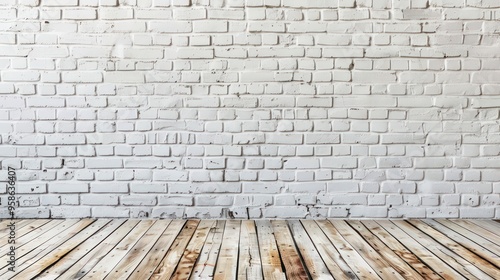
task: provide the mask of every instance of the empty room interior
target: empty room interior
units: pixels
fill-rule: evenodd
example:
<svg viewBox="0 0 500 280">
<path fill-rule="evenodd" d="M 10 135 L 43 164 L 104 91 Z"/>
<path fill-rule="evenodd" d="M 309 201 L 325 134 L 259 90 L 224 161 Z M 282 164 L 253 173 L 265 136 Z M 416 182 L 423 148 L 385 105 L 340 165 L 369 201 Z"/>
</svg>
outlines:
<svg viewBox="0 0 500 280">
<path fill-rule="evenodd" d="M 0 280 L 59 280 L 74 279 L 145 280 L 182 279 L 199 280 L 457 279 L 500 280 L 500 0 L 0 0 Z"/>
</svg>

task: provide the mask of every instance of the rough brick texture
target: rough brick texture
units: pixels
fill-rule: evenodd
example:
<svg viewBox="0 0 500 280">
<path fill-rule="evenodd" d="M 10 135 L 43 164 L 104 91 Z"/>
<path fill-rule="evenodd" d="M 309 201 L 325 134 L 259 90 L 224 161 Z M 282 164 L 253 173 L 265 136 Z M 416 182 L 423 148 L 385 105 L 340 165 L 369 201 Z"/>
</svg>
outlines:
<svg viewBox="0 0 500 280">
<path fill-rule="evenodd" d="M 491 0 L 209 0 L 67 0 L 0 0 L 0 139 L 1 181 L 7 176 L 6 167 L 18 168 L 19 216 L 26 217 L 272 218 L 359 217 L 390 218 L 500 218 L 500 131 L 499 124 L 500 90 L 500 2 Z M 0 203 L 7 204 L 4 186 Z"/>
</svg>

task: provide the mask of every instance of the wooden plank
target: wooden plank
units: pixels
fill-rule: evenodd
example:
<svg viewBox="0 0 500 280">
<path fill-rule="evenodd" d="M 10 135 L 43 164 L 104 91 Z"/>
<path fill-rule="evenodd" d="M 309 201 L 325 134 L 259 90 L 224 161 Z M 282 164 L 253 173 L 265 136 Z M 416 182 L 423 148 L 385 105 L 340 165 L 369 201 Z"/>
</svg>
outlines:
<svg viewBox="0 0 500 280">
<path fill-rule="evenodd" d="M 380 279 L 373 267 L 379 267 L 384 264 L 393 269 L 406 279 L 477 279 L 499 279 L 500 249 L 498 242 L 499 237 L 493 230 L 500 229 L 500 225 L 495 221 L 467 220 L 383 221 L 315 221 L 311 220 L 293 221 L 216 221 L 208 220 L 191 222 L 192 230 L 183 229 L 184 221 L 150 221 L 151 226 L 142 229 L 143 234 L 136 234 L 142 222 L 134 221 L 113 220 L 106 225 L 106 220 L 46 220 L 17 220 L 18 265 L 16 273 L 10 274 L 6 269 L 6 262 L 0 264 L 0 279 L 110 279 L 288 279 L 307 279 Z M 4 240 L 0 240 L 0 252 L 8 249 Z M 397 279 L 395 274 L 388 274 L 388 279 Z M 127 244 L 121 252 L 114 250 Z M 94 276 L 96 270 L 102 275 Z"/>
<path fill-rule="evenodd" d="M 224 238 L 222 242 L 215 270 L 214 279 L 217 280 L 232 279 L 236 279 L 237 275 L 238 251 L 239 238 L 240 232 L 241 224 L 239 220 L 228 220 L 225 225 L 224 234 Z"/>
<path fill-rule="evenodd" d="M 159 238 L 152 248 L 143 259 L 139 265 L 135 269 L 128 279 L 149 279 L 154 271 L 160 263 L 164 256 L 165 256 L 176 237 L 183 227 L 186 221 L 180 220 L 173 220 L 167 228 Z"/>
<path fill-rule="evenodd" d="M 464 276 L 469 279 L 493 279 L 483 272 L 454 252 L 437 242 L 433 240 L 427 235 L 409 224 L 405 221 L 398 220 L 400 221 L 392 221 L 393 225 L 394 224 L 411 236 L 419 243 L 427 248 L 437 257 L 441 259 L 447 263 L 451 266 L 457 271 Z"/>
<path fill-rule="evenodd" d="M 241 222 L 241 228 L 239 244 L 239 249 L 238 272 L 237 279 L 240 280 L 253 279 L 258 280 L 263 279 L 261 261 L 259 251 L 256 228 L 254 221 L 250 220 L 245 220 Z"/>
<path fill-rule="evenodd" d="M 308 274 L 304 265 L 302 261 L 299 253 L 294 243 L 294 241 L 289 229 L 285 221 L 281 220 L 273 220 L 271 222 L 276 240 L 283 264 L 284 264 L 286 274 L 288 279 L 309 279 Z"/>
<path fill-rule="evenodd" d="M 138 241 L 156 221 L 150 220 L 142 220 L 139 224 L 130 231 L 125 238 L 124 238 L 103 258 L 89 271 L 81 279 L 102 279 L 108 275 L 120 261 L 124 256 L 128 254 L 133 247 Z"/>
<path fill-rule="evenodd" d="M 259 251 L 261 259 L 264 280 L 281 280 L 286 279 L 285 274 L 282 269 L 282 263 L 280 258 L 279 251 L 277 246 L 276 241 L 273 235 L 273 231 L 271 223 L 269 220 L 256 220 L 257 234 L 258 241 L 259 245 Z"/>
<path fill-rule="evenodd" d="M 16 238 L 17 248 L 18 248 L 35 238 L 41 233 L 53 227 L 62 222 L 62 220 L 55 220 L 51 222 L 50 220 L 32 220 L 33 222 L 28 224 L 25 226 L 19 229 L 16 228 Z M 9 249 L 10 245 L 8 242 L 8 238 L 6 236 L 0 239 L 0 252 L 3 256 Z"/>
<path fill-rule="evenodd" d="M 38 275 L 35 279 L 51 280 L 55 279 L 67 270 L 75 263 L 86 255 L 125 222 L 125 220 L 118 220 L 114 219 L 109 223 L 98 232 L 92 236 L 62 258 L 56 263 Z"/>
<path fill-rule="evenodd" d="M 166 229 L 172 220 L 157 220 L 140 239 L 134 245 L 130 250 L 120 261 L 109 273 L 104 279 L 127 279 L 130 275 L 153 246 L 161 235 Z"/>
<path fill-rule="evenodd" d="M 0 222 L 0 229 L 4 230 L 7 226 L 7 225 L 11 223 L 12 220 L 10 219 L 1 219 Z M 13 219 L 14 222 L 18 222 L 23 221 L 23 219 Z M 0 232 L 2 232 L 1 230 Z"/>
<path fill-rule="evenodd" d="M 500 244 L 500 235 L 499 237 L 500 231 L 500 223 L 490 220 L 466 220 L 469 222 L 479 226 L 487 230 L 496 235 L 497 235 L 497 244 Z"/>
<path fill-rule="evenodd" d="M 15 247 L 18 249 L 28 243 L 32 240 L 59 224 L 63 222 L 62 220 L 54 220 L 40 226 L 36 228 L 29 226 L 19 230 L 20 232 L 25 233 L 20 237 L 16 239 L 17 246 Z M 9 250 L 10 245 L 7 239 L 0 239 L 0 255 L 2 256 L 6 254 Z"/>
<path fill-rule="evenodd" d="M 301 224 L 302 223 L 307 233 L 312 241 L 314 246 L 320 255 L 322 259 L 332 276 L 336 279 L 358 279 L 358 278 L 337 250 L 331 243 L 324 233 L 317 224 L 314 220 L 301 220 Z"/>
<path fill-rule="evenodd" d="M 348 221 L 349 225 L 358 232 L 358 234 L 389 264 L 401 275 L 406 279 L 424 279 L 423 277 L 393 251 L 382 242 L 379 238 L 372 233 L 359 221 Z"/>
<path fill-rule="evenodd" d="M 436 280 L 444 279 L 435 272 L 424 263 L 414 254 L 404 246 L 395 238 L 388 232 L 383 228 L 379 226 L 376 222 L 372 221 L 361 221 L 362 224 L 372 233 L 377 237 L 388 247 L 397 255 L 407 263 L 421 275 L 426 279 Z"/>
<path fill-rule="evenodd" d="M 91 250 L 91 251 L 82 258 L 75 263 L 59 277 L 56 279 L 79 279 L 85 275 L 114 248 L 115 248 L 120 241 L 131 231 L 139 224 L 139 220 L 128 220 L 123 224 L 115 231 L 102 242 Z"/>
<path fill-rule="evenodd" d="M 60 232 L 57 228 L 52 229 L 44 234 L 43 237 L 36 238 L 35 242 L 31 242 L 37 247 L 31 251 L 31 248 L 24 246 L 20 249 L 24 251 L 17 259 L 18 263 L 22 265 L 23 268 L 34 263 L 41 258 L 65 242 L 79 232 L 87 227 L 95 221 L 87 218 L 76 222 L 70 227 L 64 231 Z M 20 272 L 19 267 L 15 273 L 11 271 L 7 271 L 7 268 L 3 268 L 0 272 L 1 278 L 10 278 L 16 273 Z"/>
<path fill-rule="evenodd" d="M 313 243 L 306 232 L 299 220 L 289 220 L 288 223 L 290 230 L 301 255 L 305 265 L 312 279 L 329 279 L 333 280 L 332 275 L 316 249 Z"/>
<path fill-rule="evenodd" d="M 481 227 L 476 226 L 475 224 L 467 220 L 452 220 L 453 223 L 457 224 L 473 234 L 481 237 L 488 240 L 494 244 L 495 244 L 494 248 L 490 249 L 495 249 L 494 253 L 498 252 L 497 247 L 498 249 L 498 244 L 500 244 L 500 238 L 498 234 L 499 233 L 493 233 L 488 230 L 486 230 Z"/>
<path fill-rule="evenodd" d="M 16 238 L 20 237 L 19 232 L 19 230 L 28 225 L 34 222 L 39 222 L 37 223 L 43 222 L 47 222 L 50 220 L 44 219 L 37 220 L 31 219 L 17 220 L 13 219 L 15 220 L 5 220 L 5 222 L 4 223 L 0 223 L 0 240 L 7 238 L 10 233 L 11 229 L 10 228 L 11 222 L 13 222 L 15 227 L 16 234 Z"/>
<path fill-rule="evenodd" d="M 215 267 L 222 242 L 225 223 L 225 220 L 219 220 L 214 227 L 210 228 L 204 245 L 197 261 L 193 269 L 190 279 L 194 280 L 207 279 L 213 278 Z"/>
<path fill-rule="evenodd" d="M 338 251 L 342 257 L 349 265 L 352 269 L 355 274 L 361 279 L 381 279 L 375 271 L 363 258 L 342 236 L 333 225 L 333 224 L 326 220 L 317 220 L 316 222 L 323 231 L 327 237 L 333 245 Z"/>
<path fill-rule="evenodd" d="M 207 237 L 208 233 L 212 227 L 217 223 L 213 220 L 202 220 L 199 224 L 192 238 L 187 246 L 171 279 L 173 280 L 188 279 L 192 272 L 195 264 L 200 254 Z"/>
<path fill-rule="evenodd" d="M 416 228 L 425 233 L 446 248 L 455 253 L 459 256 L 485 273 L 492 277 L 491 279 L 495 278 L 495 276 L 500 276 L 500 271 L 493 265 L 487 261 L 478 256 L 451 239 L 441 232 L 422 222 L 418 221 L 411 221 L 411 224 Z M 483 275 L 479 273 L 474 274 L 480 279 L 482 279 Z"/>
<path fill-rule="evenodd" d="M 477 234 L 476 234 L 461 226 L 448 220 L 433 220 L 438 223 L 439 223 L 469 239 L 480 245 L 484 248 L 496 255 L 500 257 L 500 247 L 496 244 L 485 238 Z"/>
<path fill-rule="evenodd" d="M 84 220 L 80 221 L 76 220 L 68 220 L 63 222 L 56 227 L 50 229 L 28 243 L 21 246 L 16 249 L 17 256 L 17 260 L 19 263 L 29 261 L 33 258 L 36 258 L 37 255 L 42 252 L 49 247 L 56 243 L 62 239 L 68 238 L 68 235 L 78 231 L 84 228 L 94 221 L 90 220 Z M 0 264 L 3 267 L 0 271 L 0 276 L 7 272 L 6 265 L 6 260 L 7 256 L 3 256 L 0 260 L 1 260 Z"/>
<path fill-rule="evenodd" d="M 474 239 L 478 239 L 473 236 L 459 226 L 455 224 L 448 221 L 444 220 L 439 223 L 433 220 L 424 220 L 425 223 L 433 228 L 438 231 L 442 233 L 462 246 L 468 249 L 478 255 L 489 261 L 497 266 L 500 266 L 500 260 L 499 256 L 495 254 L 488 250 L 488 243 L 479 242 L 475 242 Z M 489 242 L 488 239 L 484 241 Z"/>
<path fill-rule="evenodd" d="M 405 278 L 401 275 L 388 263 L 365 241 L 357 234 L 355 230 L 350 227 L 345 221 L 337 220 L 329 220 L 346 241 L 350 243 L 354 249 L 358 252 L 375 271 L 381 278 L 386 279 L 403 279 Z"/>
<path fill-rule="evenodd" d="M 194 233 L 199 223 L 199 220 L 190 220 L 186 222 L 186 223 L 165 256 L 157 267 L 152 274 L 150 279 L 153 280 L 165 279 L 169 279 L 172 275 L 183 253 Z"/>
<path fill-rule="evenodd" d="M 8 273 L 4 275 L 13 280 L 17 279 L 19 280 L 30 279 L 37 275 L 45 269 L 61 259 L 65 255 L 98 231 L 111 221 L 103 219 L 94 222 L 80 231 L 70 235 L 68 240 L 62 243 L 56 244 L 44 251 L 48 253 L 38 259 L 38 257 L 44 254 L 39 254 L 36 260 L 32 259 L 32 260 L 23 262 L 22 264 L 18 266 L 15 273 Z"/>
<path fill-rule="evenodd" d="M 445 279 L 467 279 L 456 271 L 445 262 L 435 256 L 430 250 L 430 249 L 416 241 L 413 237 L 404 231 L 388 220 L 380 220 L 376 222 L 393 236 L 413 253 L 417 256 L 437 273 Z"/>
</svg>

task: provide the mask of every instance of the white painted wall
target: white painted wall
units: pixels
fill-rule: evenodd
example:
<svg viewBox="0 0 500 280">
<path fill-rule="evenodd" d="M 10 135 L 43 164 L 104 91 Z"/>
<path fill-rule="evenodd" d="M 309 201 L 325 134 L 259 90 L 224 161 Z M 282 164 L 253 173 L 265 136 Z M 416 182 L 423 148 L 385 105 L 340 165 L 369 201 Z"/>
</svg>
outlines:
<svg viewBox="0 0 500 280">
<path fill-rule="evenodd" d="M 49 217 L 282 218 L 326 217 L 351 218 L 500 218 L 500 125 L 500 1 L 494 0 L 189 0 L 0 0 L 0 117 L 2 178 L 8 166 L 18 168 L 19 217 Z M 6 195 L 2 195 L 2 204 L 6 205 Z"/>
</svg>

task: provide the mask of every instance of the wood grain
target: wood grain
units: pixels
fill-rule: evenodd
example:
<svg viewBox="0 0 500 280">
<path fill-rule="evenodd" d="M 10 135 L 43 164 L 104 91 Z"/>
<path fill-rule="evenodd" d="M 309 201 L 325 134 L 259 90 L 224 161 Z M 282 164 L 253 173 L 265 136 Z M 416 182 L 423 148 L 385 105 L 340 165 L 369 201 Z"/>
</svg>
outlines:
<svg viewBox="0 0 500 280">
<path fill-rule="evenodd" d="M 222 243 L 224 230 L 226 221 L 221 220 L 216 222 L 216 225 L 209 230 L 206 241 L 204 245 L 197 261 L 193 269 L 190 279 L 208 279 L 213 278 L 215 267 L 219 253 Z"/>
<path fill-rule="evenodd" d="M 375 271 L 352 246 L 349 242 L 347 242 L 344 238 L 330 222 L 326 220 L 320 220 L 316 221 L 319 226 L 324 232 L 327 237 L 335 247 L 350 266 L 355 274 L 361 279 L 381 279 Z"/>
<path fill-rule="evenodd" d="M 261 259 L 263 274 L 265 280 L 279 280 L 286 279 L 286 276 L 282 269 L 282 263 L 277 245 L 274 236 L 272 224 L 269 220 L 258 220 L 255 221 L 257 229 L 257 236 L 259 244 L 259 251 Z"/>
<path fill-rule="evenodd" d="M 302 220 L 301 223 L 303 224 L 306 231 L 310 237 L 322 259 L 327 267 L 329 271 L 335 279 L 359 279 L 343 258 L 338 251 L 328 239 L 328 238 L 314 220 Z"/>
<path fill-rule="evenodd" d="M 423 262 L 439 275 L 445 279 L 467 279 L 455 270 L 445 262 L 438 258 L 430 251 L 431 249 L 421 244 L 414 239 L 412 234 L 407 233 L 398 227 L 390 221 L 376 221 L 380 226 L 388 232 L 409 250 L 419 258 Z"/>
<path fill-rule="evenodd" d="M 73 265 L 96 247 L 112 233 L 120 227 L 126 220 L 113 220 L 109 223 L 98 232 L 71 251 L 60 259 L 56 263 L 45 270 L 35 279 L 51 280 L 55 279 L 69 269 Z"/>
<path fill-rule="evenodd" d="M 102 242 L 96 246 L 82 258 L 76 262 L 68 269 L 56 279 L 79 279 L 89 272 L 96 264 L 106 257 L 109 252 L 126 236 L 139 222 L 139 220 L 128 220 L 119 227 L 119 228 L 110 235 Z"/>
<path fill-rule="evenodd" d="M 296 247 L 291 233 L 287 225 L 286 221 L 276 220 L 271 222 L 278 247 L 285 268 L 285 272 L 289 280 L 290 279 L 309 279 L 309 277 L 300 255 Z"/>
<path fill-rule="evenodd" d="M 229 220 L 225 223 L 224 236 L 218 257 L 217 264 L 215 270 L 214 279 L 217 280 L 232 279 L 236 279 L 237 275 L 238 251 L 239 237 L 240 235 L 241 221 Z"/>
<path fill-rule="evenodd" d="M 237 279 L 240 280 L 253 279 L 258 280 L 263 279 L 262 268 L 256 229 L 254 221 L 249 220 L 241 221 L 241 226 L 239 248 L 238 271 Z"/>
<path fill-rule="evenodd" d="M 434 240 L 424 233 L 420 231 L 405 221 L 391 221 L 393 223 L 408 234 L 412 236 L 416 241 L 422 245 L 427 248 L 436 256 L 445 262 L 452 267 L 458 272 L 464 276 L 469 279 L 491 279 L 488 275 L 475 267 L 466 260 L 459 255 L 452 251 L 451 248 L 447 248 L 438 242 Z"/>
<path fill-rule="evenodd" d="M 471 220 L 347 220 L 162 220 L 124 220 L 116 219 L 44 220 L 16 220 L 19 226 L 16 252 L 18 260 L 17 270 L 13 272 L 7 270 L 7 262 L 0 263 L 0 279 L 22 280 L 27 279 L 47 280 L 62 279 L 158 279 L 226 280 L 345 279 L 447 279 L 500 279 L 500 240 L 496 230 L 500 225 L 497 221 Z M 5 253 L 0 259 L 6 261 L 9 244 L 0 239 L 0 251 Z"/>
<path fill-rule="evenodd" d="M 152 274 L 150 279 L 154 280 L 163 279 L 169 279 L 172 275 L 182 255 L 197 227 L 198 227 L 199 221 L 197 220 L 188 220 L 181 231 L 160 263 L 156 268 Z"/>
<path fill-rule="evenodd" d="M 210 220 L 202 220 L 199 224 L 191 240 L 187 246 L 171 279 L 173 280 L 188 279 L 192 272 L 195 264 L 200 254 L 207 237 L 209 230 L 215 225 L 216 221 Z"/>
<path fill-rule="evenodd" d="M 153 225 L 155 221 L 149 220 L 142 220 L 139 224 L 132 229 L 116 246 L 89 271 L 84 275 L 82 279 L 104 279 L 114 268 L 120 261 L 123 258 L 128 254 L 129 254 L 134 246 L 140 239 L 149 229 Z"/>
<path fill-rule="evenodd" d="M 334 279 L 330 273 L 326 265 L 323 261 L 320 255 L 316 249 L 313 243 L 310 239 L 307 233 L 300 222 L 296 220 L 289 220 L 288 223 L 292 236 L 295 241 L 295 243 L 299 250 L 304 263 L 312 279 L 329 279 L 333 280 Z"/>
<path fill-rule="evenodd" d="M 439 279 L 444 279 L 440 276 L 424 263 L 420 259 L 418 256 L 408 249 L 393 236 L 387 231 L 374 221 L 360 221 L 367 229 L 384 243 L 388 248 L 402 259 L 407 263 L 415 270 L 426 279 L 438 280 Z"/>
<path fill-rule="evenodd" d="M 361 237 L 391 266 L 402 276 L 406 279 L 418 279 L 423 280 L 424 278 L 393 251 L 389 248 L 378 238 L 373 234 L 359 221 L 348 221 L 348 223 L 352 228 L 356 230 L 359 236 Z"/>
<path fill-rule="evenodd" d="M 127 279 L 157 241 L 158 239 L 171 222 L 171 220 L 157 220 L 140 239 L 120 261 L 108 275 L 103 279 Z"/>
<path fill-rule="evenodd" d="M 166 254 L 185 224 L 185 221 L 181 220 L 173 220 L 164 231 L 157 241 L 151 249 L 141 261 L 141 262 L 134 270 L 128 279 L 149 279 L 159 265 L 163 258 Z"/>
</svg>

